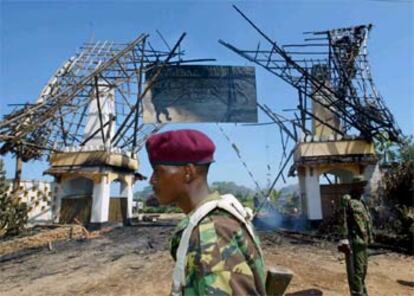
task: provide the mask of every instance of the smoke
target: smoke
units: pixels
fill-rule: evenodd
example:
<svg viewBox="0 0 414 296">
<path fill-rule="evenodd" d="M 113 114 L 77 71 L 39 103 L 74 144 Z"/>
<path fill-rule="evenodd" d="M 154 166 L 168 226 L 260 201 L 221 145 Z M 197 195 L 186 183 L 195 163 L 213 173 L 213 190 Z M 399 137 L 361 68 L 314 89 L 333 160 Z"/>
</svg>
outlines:
<svg viewBox="0 0 414 296">
<path fill-rule="evenodd" d="M 291 208 L 286 208 L 284 204 L 285 201 L 281 198 L 276 205 L 268 200 L 265 201 L 253 220 L 253 223 L 256 229 L 264 231 L 277 231 L 281 229 L 297 231 L 303 231 L 309 229 L 309 225 L 308 221 L 305 216 L 301 214 L 299 209 L 295 207 Z"/>
<path fill-rule="evenodd" d="M 256 229 L 261 230 L 271 231 L 278 230 L 280 227 L 282 223 L 282 216 L 273 204 L 269 201 L 265 201 L 262 207 L 258 213 L 256 215 L 253 220 L 253 223 Z"/>
</svg>

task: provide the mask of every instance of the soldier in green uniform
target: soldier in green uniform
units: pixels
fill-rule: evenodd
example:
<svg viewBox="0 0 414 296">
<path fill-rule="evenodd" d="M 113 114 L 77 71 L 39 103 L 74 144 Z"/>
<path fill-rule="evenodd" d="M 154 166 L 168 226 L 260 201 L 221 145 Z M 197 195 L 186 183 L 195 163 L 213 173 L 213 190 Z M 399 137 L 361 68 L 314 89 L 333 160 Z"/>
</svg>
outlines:
<svg viewBox="0 0 414 296">
<path fill-rule="evenodd" d="M 258 240 L 250 228 L 248 221 L 244 221 L 247 212 L 240 208 L 234 198 L 230 197 L 238 211 L 228 210 L 224 207 L 207 207 L 215 204 L 220 205 L 224 199 L 216 192 L 210 192 L 207 181 L 207 175 L 210 163 L 213 162 L 214 144 L 205 134 L 194 130 L 177 130 L 157 134 L 150 137 L 146 143 L 149 159 L 154 170 L 150 180 L 157 198 L 161 204 L 176 204 L 186 214 L 186 218 L 178 224 L 171 240 L 171 254 L 176 263 L 173 275 L 173 295 L 265 295 L 265 281 L 264 262 Z M 180 270 L 180 255 L 184 257 L 182 270 Z M 177 277 L 181 272 L 183 275 L 176 286 Z M 186 236 L 188 244 L 185 244 Z"/>
<path fill-rule="evenodd" d="M 345 195 L 342 200 L 343 207 L 344 221 L 342 232 L 342 239 L 338 246 L 338 250 L 344 252 L 347 257 L 347 266 L 348 280 L 352 296 L 363 296 L 368 295 L 365 284 L 365 280 L 367 272 L 368 260 L 367 248 L 369 244 L 373 242 L 372 222 L 369 210 L 362 197 L 364 192 L 364 188 L 366 184 L 362 176 L 355 176 L 353 182 L 350 195 Z"/>
</svg>

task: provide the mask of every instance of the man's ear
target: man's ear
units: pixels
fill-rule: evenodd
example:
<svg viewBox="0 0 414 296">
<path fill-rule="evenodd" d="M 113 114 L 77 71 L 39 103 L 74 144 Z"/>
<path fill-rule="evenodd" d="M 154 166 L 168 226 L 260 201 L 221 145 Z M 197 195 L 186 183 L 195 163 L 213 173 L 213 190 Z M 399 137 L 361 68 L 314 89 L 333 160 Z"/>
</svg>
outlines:
<svg viewBox="0 0 414 296">
<path fill-rule="evenodd" d="M 189 183 L 193 181 L 196 177 L 196 166 L 195 168 L 194 164 L 188 164 L 184 166 L 184 173 L 185 173 L 184 177 L 185 183 Z"/>
</svg>

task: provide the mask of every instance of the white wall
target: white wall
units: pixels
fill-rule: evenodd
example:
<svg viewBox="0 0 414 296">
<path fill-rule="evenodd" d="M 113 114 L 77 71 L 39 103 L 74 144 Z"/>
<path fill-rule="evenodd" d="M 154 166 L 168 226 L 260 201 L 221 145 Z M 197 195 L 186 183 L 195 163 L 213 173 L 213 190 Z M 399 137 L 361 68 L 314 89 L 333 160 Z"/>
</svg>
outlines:
<svg viewBox="0 0 414 296">
<path fill-rule="evenodd" d="M 20 202 L 25 202 L 30 210 L 29 213 L 28 221 L 30 225 L 38 224 L 52 223 L 52 208 L 54 204 L 54 198 L 56 194 L 55 190 L 57 185 L 53 182 L 40 181 L 32 180 L 22 180 L 20 183 L 20 189 L 18 197 L 20 200 Z M 9 187 L 9 194 L 12 190 L 12 181 L 8 179 Z"/>
</svg>

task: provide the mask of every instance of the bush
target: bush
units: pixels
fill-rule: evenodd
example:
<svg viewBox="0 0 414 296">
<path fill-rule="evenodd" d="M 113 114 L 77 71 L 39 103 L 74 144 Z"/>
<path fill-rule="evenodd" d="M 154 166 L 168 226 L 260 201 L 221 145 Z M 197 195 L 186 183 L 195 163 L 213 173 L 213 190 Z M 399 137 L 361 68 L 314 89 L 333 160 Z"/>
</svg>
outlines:
<svg viewBox="0 0 414 296">
<path fill-rule="evenodd" d="M 373 210 L 374 226 L 376 233 L 376 241 L 383 243 L 390 243 L 397 246 L 402 247 L 412 253 L 414 253 L 414 144 L 411 138 L 407 138 L 402 144 L 396 152 L 393 163 L 384 165 L 383 168 L 385 172 L 379 186 L 376 198 L 372 202 Z"/>
<path fill-rule="evenodd" d="M 142 212 L 145 213 L 151 214 L 152 213 L 181 213 L 182 211 L 178 207 L 172 206 L 145 206 Z"/>
<path fill-rule="evenodd" d="M 6 235 L 15 235 L 20 233 L 24 230 L 28 220 L 28 214 L 29 210 L 26 204 L 21 202 L 18 197 L 24 192 L 15 191 L 10 193 L 9 186 L 6 181 L 5 176 L 5 172 L 3 168 L 3 162 L 0 158 L 0 232 Z"/>
</svg>

